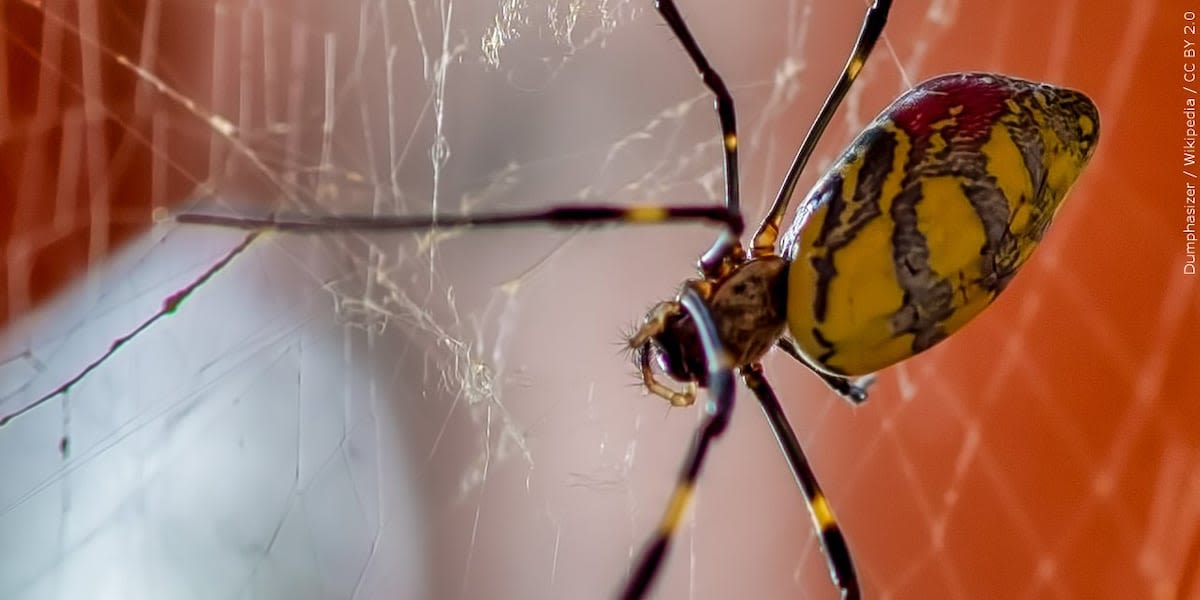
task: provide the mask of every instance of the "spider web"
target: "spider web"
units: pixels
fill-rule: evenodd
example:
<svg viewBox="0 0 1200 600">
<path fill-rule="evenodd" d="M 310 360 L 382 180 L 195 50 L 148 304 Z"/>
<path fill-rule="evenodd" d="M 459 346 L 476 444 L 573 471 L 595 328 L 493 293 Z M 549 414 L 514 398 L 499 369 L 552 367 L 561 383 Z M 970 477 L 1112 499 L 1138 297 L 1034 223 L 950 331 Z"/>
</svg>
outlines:
<svg viewBox="0 0 1200 600">
<path fill-rule="evenodd" d="M 535 229 L 407 235 L 264 236 L 64 394 L 0 428 L 0 596 L 7 598 L 561 598 L 611 595 L 660 514 L 698 414 L 643 395 L 620 348 L 620 331 L 687 277 L 713 231 L 678 225 L 574 234 Z M 0 143 L 6 243 L 1 279 L 0 413 L 9 414 L 64 383 L 239 245 L 243 233 L 152 223 L 155 212 L 194 209 L 235 213 L 421 214 L 523 209 L 565 202 L 718 202 L 721 194 L 720 149 L 710 98 L 648 1 L 355 2 L 351 3 L 151 0 L 117 5 L 11 0 L 4 4 Z M 913 82 L 950 70 L 993 70 L 1072 85 L 1093 94 L 1104 116 L 1102 148 L 1033 262 L 985 318 L 924 356 L 882 373 L 868 405 L 851 410 L 785 358 L 766 363 L 847 534 L 869 598 L 1189 597 L 1200 536 L 1200 438 L 1195 350 L 1200 318 L 1196 280 L 1181 273 L 1182 181 L 1172 160 L 1182 130 L 1177 99 L 1183 5 L 1118 2 L 1101 15 L 1079 1 L 989 3 L 897 1 L 887 34 L 823 143 L 805 185 L 878 110 Z M 835 597 L 800 500 L 750 396 L 743 391 L 733 426 L 718 445 L 656 591 L 659 597 Z M 739 113 L 743 200 L 749 219 L 760 215 L 851 44 L 866 5 L 811 1 L 722 3 L 682 1 L 688 24 L 735 94 Z"/>
</svg>

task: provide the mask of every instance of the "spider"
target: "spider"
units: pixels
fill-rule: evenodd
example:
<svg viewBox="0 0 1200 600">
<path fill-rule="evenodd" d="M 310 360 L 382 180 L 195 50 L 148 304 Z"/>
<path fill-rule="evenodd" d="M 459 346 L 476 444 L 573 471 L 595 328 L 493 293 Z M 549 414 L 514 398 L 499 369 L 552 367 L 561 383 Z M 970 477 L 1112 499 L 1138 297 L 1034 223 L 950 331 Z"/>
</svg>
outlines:
<svg viewBox="0 0 1200 600">
<path fill-rule="evenodd" d="M 889 106 L 856 139 L 800 203 L 792 226 L 781 236 L 781 225 L 797 182 L 816 145 L 884 30 L 892 0 L 876 0 L 866 13 L 848 61 L 801 144 L 773 204 L 746 248 L 740 242 L 745 225 L 740 207 L 735 112 L 732 96 L 697 44 L 673 0 L 657 0 L 656 7 L 714 96 L 723 145 L 724 201 L 723 205 L 668 206 L 571 205 L 524 213 L 387 217 L 246 218 L 192 213 L 177 215 L 176 222 L 251 229 L 244 242 L 190 285 L 167 299 L 161 311 L 61 387 L 0 421 L 1 425 L 68 389 L 154 320 L 177 309 L 180 303 L 265 230 L 306 233 L 542 224 L 569 227 L 611 224 L 716 223 L 723 231 L 698 261 L 699 278 L 685 280 L 677 297 L 655 305 L 627 341 L 646 389 L 676 406 L 693 405 L 699 388 L 707 389 L 706 415 L 685 458 L 666 511 L 621 590 L 621 598 L 643 598 L 660 572 L 713 442 L 724 432 L 733 411 L 735 370 L 759 401 L 805 500 L 834 583 L 848 600 L 862 595 L 848 544 L 765 374 L 760 360 L 776 346 L 820 377 L 833 390 L 854 405 L 866 401 L 865 377 L 928 349 L 962 327 L 997 297 L 1035 248 L 1098 142 L 1099 118 L 1095 104 L 1080 92 L 995 74 L 957 72 L 920 83 Z M 660 381 L 656 371 L 682 384 L 681 390 Z"/>
</svg>

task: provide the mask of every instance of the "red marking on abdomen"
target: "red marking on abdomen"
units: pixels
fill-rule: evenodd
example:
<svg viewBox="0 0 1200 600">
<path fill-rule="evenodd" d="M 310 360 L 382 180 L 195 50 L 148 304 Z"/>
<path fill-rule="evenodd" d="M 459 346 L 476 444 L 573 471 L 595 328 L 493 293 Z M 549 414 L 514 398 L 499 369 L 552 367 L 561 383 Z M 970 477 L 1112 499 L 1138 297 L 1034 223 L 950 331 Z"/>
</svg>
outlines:
<svg viewBox="0 0 1200 600">
<path fill-rule="evenodd" d="M 951 117 L 950 109 L 961 105 L 962 109 L 955 117 L 955 124 L 942 129 L 945 137 L 963 136 L 974 139 L 985 136 L 1001 114 L 1008 111 L 1006 100 L 1014 98 L 1022 91 L 1022 85 L 1032 87 L 1034 83 L 983 73 L 956 73 L 935 78 L 922 83 L 899 99 L 883 114 L 915 139 L 925 139 L 932 131 L 931 126 L 935 123 Z"/>
</svg>

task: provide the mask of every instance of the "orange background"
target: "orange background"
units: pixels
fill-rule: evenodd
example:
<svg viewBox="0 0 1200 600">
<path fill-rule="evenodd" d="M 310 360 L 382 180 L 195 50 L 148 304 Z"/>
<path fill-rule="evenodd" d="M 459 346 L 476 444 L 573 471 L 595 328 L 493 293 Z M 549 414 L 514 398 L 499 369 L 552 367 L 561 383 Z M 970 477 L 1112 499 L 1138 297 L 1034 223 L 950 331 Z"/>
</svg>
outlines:
<svg viewBox="0 0 1200 600">
<path fill-rule="evenodd" d="M 899 2 L 854 102 L 837 118 L 818 154 L 826 160 L 905 85 L 945 71 L 990 70 L 1059 83 L 1088 92 L 1101 109 L 1099 151 L 1026 271 L 979 321 L 927 354 L 881 374 L 868 405 L 851 410 L 783 358 L 766 364 L 848 536 L 868 598 L 1200 597 L 1194 569 L 1200 560 L 1200 368 L 1200 298 L 1196 277 L 1182 275 L 1184 211 L 1182 49 L 1185 2 L 983 2 Z M 421 179 L 430 146 L 429 89 L 410 30 L 397 29 L 397 79 L 420 90 L 344 101 L 380 78 L 369 74 L 339 88 L 335 169 L 318 178 L 307 169 L 323 160 L 320 92 L 297 118 L 240 103 L 286 90 L 296 80 L 320 89 L 324 32 L 337 33 L 339 73 L 353 72 L 359 9 L 277 2 L 266 22 L 240 2 L 223 3 L 226 17 L 194 2 L 100 4 L 94 15 L 70 2 L 3 4 L 7 93 L 0 117 L 0 225 L 7 259 L 0 264 L 0 324 L 16 324 L 149 229 L 151 209 L 206 197 L 243 211 L 262 201 L 309 207 L 324 183 L 368 197 L 355 173 L 385 182 L 359 142 L 384 143 L 354 122 L 359 107 L 392 112 L 421 142 L 397 167 L 414 212 L 428 212 Z M 458 311 L 515 329 L 500 345 L 501 383 L 524 446 L 501 457 L 488 426 L 445 407 L 463 398 L 437 376 L 440 341 L 406 333 L 404 320 L 365 345 L 379 362 L 373 374 L 401 388 L 392 396 L 404 433 L 395 451 L 416 455 L 420 531 L 379 530 L 421 539 L 423 585 L 404 579 L 364 589 L 446 597 L 603 597 L 655 521 L 693 424 L 693 411 L 670 410 L 630 388 L 629 368 L 611 349 L 617 330 L 682 279 L 711 232 L 669 229 L 529 240 L 531 232 L 475 234 L 443 243 L 439 293 L 420 296 L 442 308 L 447 286 L 462 296 Z M 701 93 L 683 58 L 649 8 L 630 7 L 607 38 L 546 67 L 536 57 L 559 56 L 528 35 L 499 70 L 479 68 L 473 39 L 453 67 L 447 112 L 457 135 L 441 181 L 451 210 L 511 160 L 522 166 L 513 192 L 492 208 L 544 204 L 589 185 L 618 201 L 715 198 L 711 190 L 683 181 L 718 164 L 711 145 L 679 170 L 655 169 L 644 182 L 631 173 L 680 160 L 718 130 L 704 100 L 677 130 L 646 125 L 658 112 Z M 677 544 L 659 589 L 662 597 L 833 596 L 799 499 L 745 391 L 733 426 L 708 468 L 691 524 Z M 845 54 L 862 13 L 857 8 L 807 4 L 681 2 L 688 23 L 739 99 L 746 211 L 757 217 Z M 81 357 L 40 356 L 38 327 L 19 328 L 4 348 L 5 414 L 64 379 L 140 320 L 132 317 L 80 349 Z M 83 426 L 49 409 L 48 429 L 0 429 L 6 464 L 41 462 L 54 489 L 73 489 L 71 473 L 100 461 L 107 449 L 76 433 L 75 458 L 55 459 L 59 430 Z M 300 266 L 330 250 L 283 242 L 247 276 L 265 289 L 267 313 L 297 284 L 319 298 L 278 331 L 296 331 L 333 312 L 313 272 L 280 274 L 274 260 Z M 793 25 L 809 18 L 798 87 L 777 116 L 758 126 Z M 155 286 L 136 288 L 142 318 L 239 239 L 221 234 L 203 256 L 190 257 Z M 58 549 L 0 573 L 0 595 L 33 593 L 78 555 Z M 258 31 L 291 32 L 298 22 L 307 52 L 302 74 L 262 68 L 271 47 L 291 48 L 285 35 L 261 42 Z M 235 303 L 214 293 L 187 303 L 173 322 L 212 306 L 221 320 L 200 322 L 198 336 L 225 329 Z M 98 407 L 138 386 L 139 369 L 101 375 L 112 393 L 70 400 Z M 18 515 L 41 496 L 10 481 L 0 502 L 0 515 Z M 216 353 L 297 345 L 254 329 Z M 197 107 L 186 107 L 115 58 L 135 57 Z M 621 135 L 643 127 L 666 146 L 637 146 L 604 162 Z M 516 312 L 495 318 L 495 290 L 521 277 Z M 457 5 L 465 31 L 481 32 L 490 12 Z M 0 521 L 1 555 L 20 548 L 20 530 Z M 143 342 L 151 354 L 185 351 L 191 338 L 179 332 L 174 346 Z M 366 561 L 360 547 L 337 555 L 382 570 L 383 548 Z M 233 136 L 215 134 L 209 115 L 222 115 L 238 127 Z M 487 456 L 482 485 L 458 488 Z M 378 48 L 367 45 L 368 66 L 382 61 Z M 271 123 L 290 124 L 290 133 L 266 134 Z M 403 24 L 408 7 L 398 6 L 391 17 Z M 362 251 L 350 241 L 332 253 Z M 181 377 L 207 377 L 200 365 Z"/>
</svg>

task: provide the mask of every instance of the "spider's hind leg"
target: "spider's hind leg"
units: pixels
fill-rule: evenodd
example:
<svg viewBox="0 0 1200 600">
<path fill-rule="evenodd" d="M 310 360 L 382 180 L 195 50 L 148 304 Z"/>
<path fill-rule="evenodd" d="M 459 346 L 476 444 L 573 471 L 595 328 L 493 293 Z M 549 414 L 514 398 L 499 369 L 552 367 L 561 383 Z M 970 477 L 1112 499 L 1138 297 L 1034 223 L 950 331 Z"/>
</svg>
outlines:
<svg viewBox="0 0 1200 600">
<path fill-rule="evenodd" d="M 814 365 L 800 351 L 795 342 L 788 338 L 784 337 L 777 340 L 776 345 L 791 357 L 821 378 L 825 384 L 853 405 L 860 405 L 868 399 L 868 388 L 875 382 L 875 375 L 871 374 L 854 380 L 825 372 Z"/>
</svg>

